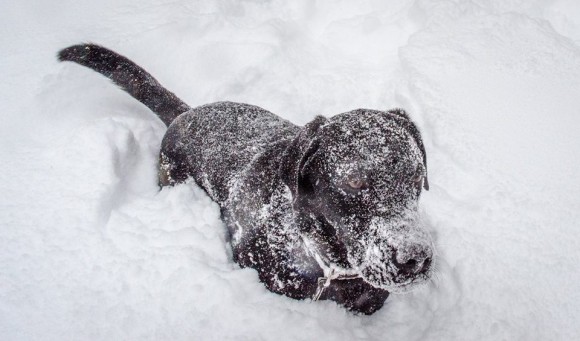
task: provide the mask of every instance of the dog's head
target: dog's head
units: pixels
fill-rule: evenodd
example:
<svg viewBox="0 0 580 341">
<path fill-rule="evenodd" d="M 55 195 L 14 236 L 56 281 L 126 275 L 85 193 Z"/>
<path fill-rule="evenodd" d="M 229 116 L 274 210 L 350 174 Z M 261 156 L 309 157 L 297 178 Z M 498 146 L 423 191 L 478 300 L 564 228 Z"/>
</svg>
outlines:
<svg viewBox="0 0 580 341">
<path fill-rule="evenodd" d="M 349 266 L 358 271 L 365 281 L 376 287 L 395 292 L 407 291 L 429 279 L 432 271 L 433 244 L 428 233 L 421 224 L 418 215 L 418 202 L 421 191 L 428 188 L 425 150 L 418 130 L 403 110 L 385 112 L 360 109 L 338 115 L 328 119 L 320 116 L 305 126 L 286 151 L 281 169 L 281 177 L 292 193 L 294 210 L 321 222 L 329 234 L 339 242 Z M 320 236 L 322 231 L 302 231 Z"/>
</svg>

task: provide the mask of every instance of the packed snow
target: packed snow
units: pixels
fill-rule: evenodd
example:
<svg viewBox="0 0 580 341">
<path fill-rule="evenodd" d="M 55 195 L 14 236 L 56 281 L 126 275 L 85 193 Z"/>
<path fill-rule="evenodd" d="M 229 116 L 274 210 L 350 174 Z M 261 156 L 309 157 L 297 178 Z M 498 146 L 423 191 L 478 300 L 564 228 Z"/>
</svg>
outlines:
<svg viewBox="0 0 580 341">
<path fill-rule="evenodd" d="M 580 5 L 574 0 L 478 0 L 252 1 L 126 0 L 41 2 L 28 0 L 2 3 L 0 14 L 1 73 L 0 94 L 0 340 L 272 340 L 580 340 L 580 248 L 580 180 L 580 142 L 577 137 L 580 120 Z M 102 76 L 72 63 L 57 63 L 57 50 L 86 40 L 104 45 L 134 60 L 191 106 L 225 100 L 255 104 L 302 126 L 320 113 L 328 117 L 357 108 L 381 109 L 405 108 L 421 129 L 428 156 L 430 191 L 422 193 L 420 214 L 437 243 L 437 274 L 432 282 L 413 293 L 389 296 L 385 306 L 372 316 L 357 316 L 330 301 L 297 301 L 269 292 L 258 280 L 256 270 L 239 268 L 233 261 L 218 207 L 198 186 L 186 184 L 160 190 L 157 185 L 157 157 L 165 126 L 147 109 Z"/>
</svg>

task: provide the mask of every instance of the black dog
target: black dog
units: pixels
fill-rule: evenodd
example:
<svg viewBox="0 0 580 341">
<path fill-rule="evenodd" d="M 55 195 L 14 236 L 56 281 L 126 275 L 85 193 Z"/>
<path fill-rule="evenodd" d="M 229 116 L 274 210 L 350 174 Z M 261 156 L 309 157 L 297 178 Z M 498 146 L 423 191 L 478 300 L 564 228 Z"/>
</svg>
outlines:
<svg viewBox="0 0 580 341">
<path fill-rule="evenodd" d="M 159 182 L 163 185 L 174 185 L 192 178 L 220 205 L 223 217 L 230 232 L 234 260 L 242 266 L 257 269 L 260 279 L 269 290 L 297 299 L 331 299 L 354 311 L 370 314 L 381 308 L 390 292 L 403 292 L 429 280 L 432 271 L 433 247 L 429 235 L 420 225 L 417 210 L 418 201 L 422 188 L 428 189 L 425 151 L 419 131 L 403 110 L 380 111 L 360 109 L 338 115 L 329 119 L 319 116 L 302 128 L 258 107 L 240 103 L 222 102 L 191 108 L 162 86 L 148 73 L 128 59 L 100 46 L 88 44 L 72 46 L 59 52 L 59 59 L 84 65 L 106 76 L 157 114 L 168 127 L 160 152 Z"/>
</svg>

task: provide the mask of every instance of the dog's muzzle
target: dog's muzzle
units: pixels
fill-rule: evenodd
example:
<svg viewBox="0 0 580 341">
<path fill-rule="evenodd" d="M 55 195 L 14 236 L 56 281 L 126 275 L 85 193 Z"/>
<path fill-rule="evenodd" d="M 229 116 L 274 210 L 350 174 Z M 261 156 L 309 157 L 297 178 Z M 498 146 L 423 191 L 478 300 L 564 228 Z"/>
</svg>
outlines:
<svg viewBox="0 0 580 341">
<path fill-rule="evenodd" d="M 362 277 L 373 286 L 395 292 L 405 292 L 429 280 L 431 275 L 434 255 L 434 247 L 429 235 L 419 224 L 404 224 L 391 227 L 383 223 L 379 228 L 375 223 L 371 228 L 375 233 L 371 234 L 374 238 L 370 237 L 365 241 L 366 247 L 360 256 L 360 266 Z"/>
</svg>

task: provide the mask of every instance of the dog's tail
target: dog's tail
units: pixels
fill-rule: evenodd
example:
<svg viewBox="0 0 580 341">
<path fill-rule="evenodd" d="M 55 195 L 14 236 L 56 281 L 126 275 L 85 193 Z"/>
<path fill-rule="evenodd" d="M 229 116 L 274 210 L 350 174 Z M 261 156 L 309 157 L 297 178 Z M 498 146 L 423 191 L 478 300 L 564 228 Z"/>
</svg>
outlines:
<svg viewBox="0 0 580 341">
<path fill-rule="evenodd" d="M 92 69 L 107 77 L 133 97 L 145 105 L 159 116 L 162 121 L 168 126 L 174 119 L 182 113 L 187 111 L 191 108 L 171 92 L 166 89 L 151 75 L 139 66 L 130 60 L 110 50 L 100 46 L 92 44 L 80 44 L 65 48 L 58 53 L 58 59 L 61 61 L 71 61 Z"/>
</svg>

